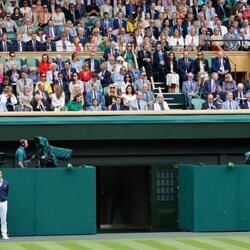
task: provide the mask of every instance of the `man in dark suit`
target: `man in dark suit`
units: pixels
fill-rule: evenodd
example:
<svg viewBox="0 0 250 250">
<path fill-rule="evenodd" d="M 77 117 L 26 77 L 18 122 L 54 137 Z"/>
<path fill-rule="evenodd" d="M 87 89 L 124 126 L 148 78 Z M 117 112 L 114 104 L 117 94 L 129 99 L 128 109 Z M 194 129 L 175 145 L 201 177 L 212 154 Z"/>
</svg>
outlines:
<svg viewBox="0 0 250 250">
<path fill-rule="evenodd" d="M 186 36 L 188 32 L 187 33 L 187 28 L 183 23 L 182 19 L 178 18 L 177 21 L 177 23 L 174 27 L 173 25 L 173 30 L 178 29 L 181 33 L 184 39 L 185 39 Z"/>
<path fill-rule="evenodd" d="M 109 42 L 113 42 L 111 41 L 117 42 L 117 36 L 113 34 L 112 35 L 113 30 L 110 26 L 107 30 L 107 35 Z"/>
<path fill-rule="evenodd" d="M 42 98 L 40 94 L 36 93 L 33 98 L 33 99 L 31 103 L 32 103 L 33 111 L 43 112 L 50 111 L 51 109 L 50 105 L 47 101 Z"/>
<path fill-rule="evenodd" d="M 202 104 L 202 108 L 201 108 L 202 110 L 213 109 L 218 109 L 218 105 L 215 103 L 214 102 L 214 98 L 212 94 L 209 94 L 207 97 L 207 101 Z"/>
<path fill-rule="evenodd" d="M 227 17 L 228 17 L 228 7 L 227 9 L 225 1 L 219 1 L 218 5 L 215 7 L 215 11 L 221 21 L 222 20 Z"/>
<path fill-rule="evenodd" d="M 124 15 L 122 11 L 120 10 L 119 12 L 118 10 L 117 17 L 113 22 L 113 28 L 114 30 L 124 28 L 126 28 L 126 22 L 127 21 L 123 20 L 123 15 Z"/>
<path fill-rule="evenodd" d="M 75 25 L 77 25 L 79 23 L 80 19 L 80 14 L 78 10 L 77 9 L 76 10 L 74 5 L 75 4 L 71 3 L 69 5 L 69 10 L 67 11 L 65 16 L 66 20 L 67 22 L 67 20 L 71 20 L 71 22 Z"/>
<path fill-rule="evenodd" d="M 120 111 L 129 110 L 129 107 L 124 105 L 121 97 L 117 96 L 118 97 L 113 97 L 114 101 L 115 99 L 115 104 L 112 104 L 111 109 L 113 111 Z"/>
<path fill-rule="evenodd" d="M 29 40 L 26 44 L 27 51 L 40 51 L 42 50 L 42 46 L 40 42 L 36 40 L 37 36 L 36 32 L 35 34 L 34 32 L 31 36 L 31 40 Z"/>
<path fill-rule="evenodd" d="M 126 4 L 125 8 L 126 6 L 126 18 L 129 18 L 132 14 L 136 12 L 136 4 L 133 4 L 135 3 L 131 0 L 130 0 L 128 4 Z"/>
<path fill-rule="evenodd" d="M 6 73 L 6 74 L 9 78 L 9 82 L 13 84 L 14 82 L 14 85 L 17 81 L 17 80 L 21 78 L 21 71 L 17 69 L 17 65 L 16 64 L 12 64 L 11 69 L 12 70 L 8 70 Z M 15 93 L 15 88 L 13 90 Z"/>
<path fill-rule="evenodd" d="M 194 73 L 194 60 L 190 58 L 189 59 L 189 55 L 188 51 L 184 51 L 183 56 L 183 58 L 180 58 L 178 61 L 178 72 L 180 76 L 180 80 L 181 86 L 183 82 L 188 80 L 187 74 L 190 72 Z"/>
<path fill-rule="evenodd" d="M 100 79 L 100 81 L 102 88 L 108 87 L 109 83 L 110 85 L 111 79 L 111 72 L 107 70 L 107 65 L 106 63 L 102 63 L 100 66 L 100 73 L 98 74 Z"/>
<path fill-rule="evenodd" d="M 243 83 L 239 83 L 237 86 L 237 90 L 233 91 L 233 97 L 236 102 L 237 100 L 239 105 L 242 109 L 243 107 L 244 102 L 245 104 L 246 98 L 246 93 L 248 93 L 244 90 L 244 86 Z"/>
<path fill-rule="evenodd" d="M 113 30 L 113 21 L 110 17 L 109 19 L 109 14 L 108 12 L 104 12 L 103 17 L 100 21 L 101 25 L 100 28 L 100 32 L 102 36 L 106 35 L 107 33 L 108 28 L 112 28 Z"/>
<path fill-rule="evenodd" d="M 46 36 L 45 38 L 46 42 L 42 44 L 43 48 L 43 51 L 56 51 L 56 45 L 53 41 L 52 43 L 52 40 L 50 36 Z"/>
<path fill-rule="evenodd" d="M 50 111 L 51 109 L 51 100 L 47 91 L 45 91 L 45 83 L 43 82 L 39 82 L 38 85 L 38 90 L 33 93 L 33 100 L 32 104 L 34 112 L 35 111 Z"/>
<path fill-rule="evenodd" d="M 166 52 L 162 49 L 162 44 L 159 42 L 157 42 L 156 45 L 156 51 L 154 53 L 154 64 L 156 71 L 157 69 L 158 77 L 158 81 L 163 82 L 165 82 L 165 75 L 166 77 L 165 68 L 167 60 L 167 56 Z"/>
<path fill-rule="evenodd" d="M 18 33 L 20 34 L 17 34 L 16 40 L 12 42 L 12 50 L 15 51 L 21 52 L 26 51 L 26 43 L 22 41 L 22 34 Z"/>
<path fill-rule="evenodd" d="M 111 54 L 114 54 L 112 55 L 116 58 L 115 59 L 119 56 L 119 52 L 118 54 L 116 47 L 116 42 L 114 41 L 112 41 L 110 45 L 110 48 L 107 48 L 104 52 L 104 53 L 103 57 L 106 62 L 108 60 L 108 56 Z"/>
<path fill-rule="evenodd" d="M 204 96 L 206 97 L 210 94 L 212 94 L 216 92 L 216 87 L 220 85 L 220 82 L 218 80 L 218 73 L 214 72 L 213 72 L 210 79 L 205 81 L 203 89 Z"/>
<path fill-rule="evenodd" d="M 60 55 L 56 55 L 56 59 L 57 69 L 55 69 L 59 72 L 63 69 L 65 68 L 65 64 L 62 60 L 62 56 Z"/>
<path fill-rule="evenodd" d="M 80 1 L 82 0 L 76 0 L 75 9 L 76 11 L 77 9 L 80 15 L 80 19 L 81 18 L 86 16 L 86 12 L 85 5 Z"/>
<path fill-rule="evenodd" d="M 150 8 L 147 4 L 147 1 L 146 0 L 142 0 L 141 2 L 141 6 L 142 10 L 144 13 L 145 14 L 150 12 Z"/>
<path fill-rule="evenodd" d="M 100 71 L 100 64 L 98 59 L 95 59 L 95 54 L 96 56 L 95 52 L 91 52 L 90 54 L 90 58 L 85 59 L 85 63 L 86 62 L 89 64 L 91 72 L 94 72 L 99 73 Z"/>
<path fill-rule="evenodd" d="M 212 68 L 211 72 L 217 72 L 219 76 L 220 81 L 222 82 L 224 79 L 225 74 L 232 72 L 231 71 L 231 67 L 229 61 L 225 56 L 224 58 L 224 53 L 222 51 L 218 51 L 217 53 L 217 57 L 212 59 Z"/>
<path fill-rule="evenodd" d="M 71 64 L 70 60 L 69 60 L 65 61 L 65 63 L 64 67 L 61 71 L 61 72 L 63 75 L 63 81 L 67 82 L 68 85 L 70 82 L 73 78 L 73 74 L 76 73 L 76 69 L 72 68 L 71 69 Z"/>
<path fill-rule="evenodd" d="M 156 20 L 158 18 L 159 12 L 156 8 L 156 6 L 155 2 L 152 2 L 150 8 L 147 13 L 149 13 L 151 17 L 151 19 Z"/>
<path fill-rule="evenodd" d="M 152 33 L 156 40 L 157 39 L 158 39 L 160 34 L 159 30 L 155 23 L 155 20 L 151 19 L 150 22 L 150 26 L 146 27 L 145 30 L 150 29 Z"/>
<path fill-rule="evenodd" d="M 198 19 L 198 13 L 201 12 L 202 9 L 201 8 L 198 4 L 198 0 L 194 0 L 193 2 L 193 6 L 191 7 L 193 10 L 193 12 L 191 13 L 193 13 L 195 18 Z"/>
<path fill-rule="evenodd" d="M 246 102 L 242 105 L 242 109 L 250 109 L 250 93 L 247 93 L 246 96 Z"/>
<path fill-rule="evenodd" d="M 67 82 L 63 81 L 63 74 L 60 72 L 59 71 L 57 78 L 58 76 L 58 81 L 57 79 L 54 83 L 54 85 L 59 85 L 63 90 L 65 94 L 65 100 L 67 103 L 70 99 L 70 97 L 69 84 Z"/>
<path fill-rule="evenodd" d="M 149 50 L 150 48 L 148 44 L 144 44 L 143 49 L 139 51 L 138 52 L 138 63 L 140 68 L 144 67 L 146 71 L 148 78 L 150 78 L 153 74 L 153 65 L 151 56 L 151 52 Z"/>
<path fill-rule="evenodd" d="M 8 52 L 6 51 L 11 51 L 11 44 L 8 40 L 8 35 L 7 33 L 3 33 L 1 38 L 0 45 L 0 51 L 4 51 Z"/>
</svg>

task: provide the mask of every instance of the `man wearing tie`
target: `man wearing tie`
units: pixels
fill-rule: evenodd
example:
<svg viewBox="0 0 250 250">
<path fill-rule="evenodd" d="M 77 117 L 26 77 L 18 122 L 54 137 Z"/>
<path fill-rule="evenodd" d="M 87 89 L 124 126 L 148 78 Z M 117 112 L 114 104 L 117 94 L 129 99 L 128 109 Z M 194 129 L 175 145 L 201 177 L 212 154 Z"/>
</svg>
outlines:
<svg viewBox="0 0 250 250">
<path fill-rule="evenodd" d="M 238 103 L 241 108 L 243 108 L 243 104 L 245 103 L 246 99 L 246 90 L 245 92 L 243 83 L 239 83 L 237 86 L 237 90 L 233 91 L 233 96 L 235 101 L 238 101 Z"/>
<path fill-rule="evenodd" d="M 86 108 L 90 107 L 92 104 L 93 99 L 97 99 L 102 108 L 102 110 L 105 110 L 105 106 L 104 99 L 102 92 L 98 90 L 98 84 L 96 83 L 92 83 L 92 90 L 88 92 L 87 91 L 86 98 Z"/>
<path fill-rule="evenodd" d="M 19 98 L 20 95 L 25 95 L 25 92 L 24 94 L 25 87 L 29 87 L 29 89 L 30 89 L 32 93 L 33 91 L 33 83 L 32 79 L 31 79 L 27 77 L 27 73 L 25 71 L 21 72 L 21 79 L 17 80 L 16 85 L 16 89 L 17 97 Z"/>
<path fill-rule="evenodd" d="M 193 81 L 193 73 L 189 72 L 187 76 L 188 76 L 188 80 L 184 82 L 183 81 L 182 92 L 184 94 L 186 102 L 186 105 L 187 109 L 192 109 L 192 104 L 191 102 L 193 98 L 198 98 L 199 87 L 197 83 L 198 82 Z"/>
<path fill-rule="evenodd" d="M 142 86 L 142 97 L 143 95 L 142 99 L 147 103 L 148 110 L 153 110 L 154 97 L 154 93 L 153 92 L 148 90 L 148 84 L 144 83 Z"/>
<path fill-rule="evenodd" d="M 225 74 L 230 73 L 231 71 L 231 67 L 229 61 L 225 56 L 224 58 L 224 53 L 222 51 L 218 51 L 217 53 L 217 57 L 212 59 L 212 68 L 211 72 L 217 72 L 219 76 L 221 83 L 222 81 L 223 83 Z"/>
<path fill-rule="evenodd" d="M 250 93 L 247 93 L 246 96 L 246 102 L 243 104 L 242 109 L 250 109 Z"/>
<path fill-rule="evenodd" d="M 220 82 L 218 80 L 218 73 L 214 72 L 211 75 L 211 76 L 210 80 L 206 80 L 204 84 L 203 91 L 203 92 L 206 98 L 208 95 L 208 94 L 212 93 L 212 94 L 216 92 L 216 89 L 219 84 L 220 86 Z"/>
<path fill-rule="evenodd" d="M 0 51 L 6 51 L 6 52 L 11 50 L 11 44 L 12 43 L 8 42 L 8 35 L 7 33 L 3 33 L 2 36 L 2 38 L 0 44 Z"/>
<path fill-rule="evenodd" d="M 32 33 L 31 38 L 31 40 L 30 40 L 26 43 L 27 51 L 41 51 L 41 43 L 38 41 L 37 41 L 36 37 L 37 39 L 37 35 L 34 31 L 34 33 Z"/>
<path fill-rule="evenodd" d="M 17 34 L 16 40 L 12 42 L 12 50 L 15 51 L 21 52 L 26 51 L 26 43 L 22 41 L 23 37 L 21 33 Z"/>
<path fill-rule="evenodd" d="M 184 51 L 183 56 L 183 58 L 180 58 L 178 61 L 178 72 L 180 76 L 180 83 L 182 84 L 183 82 L 188 80 L 188 78 L 187 76 L 189 72 L 193 73 L 194 71 L 194 60 L 190 58 L 189 57 L 189 53 L 188 51 Z"/>
<path fill-rule="evenodd" d="M 240 109 L 240 107 L 238 103 L 238 102 L 233 100 L 233 93 L 230 91 L 228 91 L 226 97 L 226 101 L 222 103 L 221 109 L 229 110 L 233 110 Z"/>
<path fill-rule="evenodd" d="M 123 99 L 119 96 L 115 97 L 112 98 L 115 100 L 115 103 L 111 105 L 111 110 L 114 111 L 120 111 L 129 110 L 129 107 L 124 105 L 123 103 Z"/>
<path fill-rule="evenodd" d="M 129 110 L 135 110 L 133 111 L 138 110 L 136 111 L 144 110 L 148 110 L 147 103 L 142 99 L 143 95 L 142 97 L 142 92 L 138 91 L 136 94 L 136 100 L 135 100 L 131 102 L 130 101 Z"/>
<path fill-rule="evenodd" d="M 208 94 L 207 99 L 207 101 L 202 104 L 202 108 L 200 109 L 205 110 L 209 109 L 209 110 L 213 109 L 217 109 L 219 108 L 217 104 L 215 103 L 214 102 L 214 98 L 212 94 Z"/>
</svg>

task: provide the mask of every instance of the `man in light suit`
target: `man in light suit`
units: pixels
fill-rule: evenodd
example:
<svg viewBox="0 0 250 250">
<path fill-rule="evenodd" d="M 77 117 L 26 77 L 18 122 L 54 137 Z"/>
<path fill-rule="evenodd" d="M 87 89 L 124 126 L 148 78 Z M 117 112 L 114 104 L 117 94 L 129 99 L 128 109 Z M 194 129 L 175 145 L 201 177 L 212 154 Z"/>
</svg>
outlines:
<svg viewBox="0 0 250 250">
<path fill-rule="evenodd" d="M 220 86 L 220 82 L 218 80 L 218 73 L 214 72 L 211 75 L 211 76 L 210 80 L 206 80 L 204 84 L 203 91 L 203 92 L 206 98 L 210 93 L 212 93 L 212 94 L 216 92 L 216 89 L 219 84 Z"/>
<path fill-rule="evenodd" d="M 226 97 L 227 100 L 226 101 L 222 103 L 221 109 L 230 110 L 240 109 L 240 107 L 238 103 L 238 102 L 233 100 L 233 93 L 230 91 L 228 91 Z"/>
<path fill-rule="evenodd" d="M 73 47 L 72 43 L 66 40 L 66 34 L 67 33 L 63 32 L 61 34 L 61 40 L 57 41 L 56 44 L 57 52 L 71 52 L 73 51 Z"/>
<path fill-rule="evenodd" d="M 105 106 L 104 99 L 102 92 L 98 90 L 98 84 L 94 83 L 92 83 L 92 90 L 88 92 L 87 91 L 86 98 L 86 108 L 90 107 L 92 104 L 93 99 L 98 99 L 100 106 L 101 104 L 102 110 L 105 110 Z"/>
<path fill-rule="evenodd" d="M 197 82 L 194 82 L 193 79 L 193 73 L 189 72 L 187 76 L 188 76 L 188 80 L 184 82 L 183 81 L 182 92 L 184 94 L 186 101 L 186 105 L 187 109 L 191 109 L 192 107 L 192 106 L 191 102 L 193 98 L 198 98 L 199 87 L 198 86 Z"/>
<path fill-rule="evenodd" d="M 153 110 L 154 103 L 155 97 L 154 99 L 154 94 L 153 92 L 148 90 L 148 84 L 146 83 L 145 82 L 142 86 L 142 100 L 144 100 L 147 104 L 148 110 Z"/>
<path fill-rule="evenodd" d="M 134 82 L 134 87 L 136 91 L 141 91 L 143 86 L 143 84 L 147 84 L 148 86 L 148 90 L 151 90 L 151 82 L 148 80 L 147 80 L 146 76 L 146 72 L 142 71 L 140 74 L 140 78 Z"/>
<path fill-rule="evenodd" d="M 222 51 L 218 51 L 217 53 L 217 57 L 212 59 L 212 68 L 211 72 L 217 72 L 219 76 L 220 80 L 220 81 L 224 81 L 224 75 L 231 72 L 231 67 L 229 61 L 225 56 L 224 58 L 224 53 Z"/>
<path fill-rule="evenodd" d="M 141 98 L 143 97 L 142 92 L 138 91 L 136 94 L 136 100 L 132 102 L 130 102 L 129 109 L 130 110 L 139 110 L 137 111 L 144 110 L 148 110 L 147 103 Z"/>
<path fill-rule="evenodd" d="M 239 35 L 235 33 L 235 27 L 233 26 L 232 25 L 229 29 L 228 33 L 225 34 L 223 38 L 224 40 L 224 50 L 229 51 L 237 51 L 240 46 L 238 39 L 239 41 Z"/>
<path fill-rule="evenodd" d="M 27 74 L 24 70 L 21 74 L 21 79 L 17 80 L 16 85 L 16 91 L 18 99 L 21 94 L 25 95 L 23 94 L 26 94 L 24 92 L 25 86 L 29 87 L 32 92 L 34 88 L 32 79 L 31 79 L 27 77 Z"/>
<path fill-rule="evenodd" d="M 15 106 L 15 111 L 20 112 L 29 112 L 33 110 L 32 105 L 31 107 L 29 96 L 24 96 L 18 100 L 21 101 L 19 102 L 21 103 Z"/>
</svg>

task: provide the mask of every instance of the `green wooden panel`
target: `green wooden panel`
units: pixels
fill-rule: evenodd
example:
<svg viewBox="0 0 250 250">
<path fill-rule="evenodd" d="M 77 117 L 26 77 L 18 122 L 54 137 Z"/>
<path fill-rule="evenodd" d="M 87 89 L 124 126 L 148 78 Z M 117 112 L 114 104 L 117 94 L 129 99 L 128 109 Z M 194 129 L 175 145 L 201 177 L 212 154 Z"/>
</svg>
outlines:
<svg viewBox="0 0 250 250">
<path fill-rule="evenodd" d="M 96 185 L 95 168 L 91 167 L 75 168 L 70 172 L 64 168 L 42 169 L 3 169 L 4 178 L 10 182 L 9 206 L 8 215 L 8 231 L 11 236 L 18 235 L 45 235 L 68 234 L 96 234 Z"/>
<path fill-rule="evenodd" d="M 195 166 L 197 167 L 193 167 L 193 211 L 194 215 L 193 220 L 193 231 L 232 231 L 237 230 L 237 183 L 237 170 L 226 167 L 214 166 L 201 167 Z"/>
<path fill-rule="evenodd" d="M 179 165 L 178 168 L 178 179 L 179 187 L 178 210 L 178 214 L 179 228 L 182 229 L 186 230 L 193 231 L 193 191 L 192 193 L 193 187 L 193 177 L 192 168 L 188 167 L 185 165 Z"/>
<path fill-rule="evenodd" d="M 3 178 L 9 181 L 10 185 L 10 189 L 8 201 L 8 221 L 7 219 L 8 227 L 8 231 L 11 236 L 16 235 L 36 235 L 35 216 L 35 198 L 34 200 L 35 194 L 35 171 L 28 169 L 23 171 L 20 169 L 2 169 L 3 173 Z"/>
<path fill-rule="evenodd" d="M 249 166 L 235 166 L 235 168 L 230 168 L 227 166 L 187 166 L 179 166 L 179 190 L 180 194 L 179 205 L 179 225 L 181 230 L 200 231 L 237 231 L 250 230 L 250 199 L 249 188 L 250 170 Z M 187 215 L 190 214 L 192 221 Z M 185 210 L 188 205 L 188 212 Z M 188 197 L 193 197 L 189 201 Z M 192 178 L 189 176 L 191 172 Z"/>
</svg>

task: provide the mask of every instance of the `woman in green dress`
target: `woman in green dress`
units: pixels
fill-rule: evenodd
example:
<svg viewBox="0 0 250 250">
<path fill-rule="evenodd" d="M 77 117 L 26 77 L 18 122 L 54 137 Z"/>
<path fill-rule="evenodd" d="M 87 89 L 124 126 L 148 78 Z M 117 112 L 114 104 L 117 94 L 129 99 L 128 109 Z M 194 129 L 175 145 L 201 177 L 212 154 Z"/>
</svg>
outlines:
<svg viewBox="0 0 250 250">
<path fill-rule="evenodd" d="M 82 94 L 78 93 L 80 94 L 76 94 L 73 99 L 74 100 L 70 100 L 67 105 L 68 111 L 81 111 L 83 109 L 82 98 Z"/>
<path fill-rule="evenodd" d="M 135 54 L 132 49 L 132 45 L 131 43 L 127 43 L 126 46 L 126 50 L 123 52 L 122 52 L 121 56 L 124 58 L 125 62 L 126 62 L 133 65 L 134 67 L 136 66 L 135 63 Z"/>
</svg>

